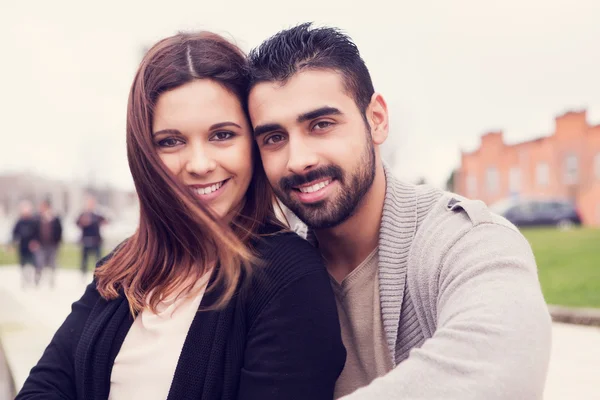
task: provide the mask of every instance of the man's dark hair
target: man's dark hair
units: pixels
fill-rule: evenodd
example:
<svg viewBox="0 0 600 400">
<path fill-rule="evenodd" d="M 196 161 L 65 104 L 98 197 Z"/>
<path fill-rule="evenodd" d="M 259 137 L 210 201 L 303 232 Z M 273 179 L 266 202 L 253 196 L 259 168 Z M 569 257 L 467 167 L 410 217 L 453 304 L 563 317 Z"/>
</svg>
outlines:
<svg viewBox="0 0 600 400">
<path fill-rule="evenodd" d="M 348 35 L 335 28 L 327 27 L 311 27 L 312 23 L 306 23 L 278 32 L 249 53 L 249 58 L 251 73 L 251 81 L 250 88 L 261 82 L 285 82 L 295 74 L 305 69 L 329 69 L 337 71 L 342 75 L 345 88 L 349 95 L 353 97 L 360 111 L 364 114 L 374 92 L 372 81 L 368 70 L 356 46 Z"/>
</svg>

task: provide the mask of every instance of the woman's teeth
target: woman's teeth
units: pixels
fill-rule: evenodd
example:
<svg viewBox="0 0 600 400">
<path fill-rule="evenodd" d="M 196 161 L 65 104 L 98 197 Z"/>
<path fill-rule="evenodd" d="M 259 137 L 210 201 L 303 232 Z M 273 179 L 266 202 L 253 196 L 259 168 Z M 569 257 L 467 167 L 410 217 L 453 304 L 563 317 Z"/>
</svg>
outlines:
<svg viewBox="0 0 600 400">
<path fill-rule="evenodd" d="M 202 195 L 206 195 L 216 191 L 217 190 L 223 186 L 224 181 L 217 183 L 207 187 L 201 188 L 196 188 L 195 190 L 197 194 Z"/>
</svg>

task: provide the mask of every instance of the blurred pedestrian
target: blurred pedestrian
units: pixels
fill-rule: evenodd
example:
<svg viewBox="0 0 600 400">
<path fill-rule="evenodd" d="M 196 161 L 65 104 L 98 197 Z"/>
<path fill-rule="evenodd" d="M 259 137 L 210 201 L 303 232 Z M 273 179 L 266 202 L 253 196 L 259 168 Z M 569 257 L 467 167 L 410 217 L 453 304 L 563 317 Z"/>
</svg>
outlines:
<svg viewBox="0 0 600 400">
<path fill-rule="evenodd" d="M 102 243 L 101 230 L 101 226 L 106 223 L 106 219 L 96 211 L 96 200 L 94 196 L 89 195 L 86 200 L 84 212 L 77 219 L 77 225 L 82 231 L 81 244 L 82 248 L 81 271 L 84 279 L 86 278 L 88 269 L 88 258 L 91 253 L 94 257 L 94 263 L 97 263 L 101 257 L 101 247 Z"/>
<path fill-rule="evenodd" d="M 21 283 L 23 288 L 32 283 L 38 284 L 40 277 L 40 268 L 37 264 L 34 254 L 39 248 L 39 225 L 33 213 L 33 207 L 31 201 L 25 200 L 20 203 L 20 213 L 19 218 L 14 226 L 12 234 L 12 240 L 18 247 L 18 256 L 21 269 Z M 31 265 L 34 268 L 35 274 L 33 278 L 27 268 L 27 265 Z"/>
<path fill-rule="evenodd" d="M 50 286 L 54 288 L 55 280 L 56 260 L 60 243 L 62 240 L 62 226 L 60 218 L 53 211 L 49 200 L 43 200 L 40 205 L 38 222 L 39 224 L 39 248 L 35 253 L 37 265 L 41 272 L 48 267 L 50 270 Z"/>
</svg>

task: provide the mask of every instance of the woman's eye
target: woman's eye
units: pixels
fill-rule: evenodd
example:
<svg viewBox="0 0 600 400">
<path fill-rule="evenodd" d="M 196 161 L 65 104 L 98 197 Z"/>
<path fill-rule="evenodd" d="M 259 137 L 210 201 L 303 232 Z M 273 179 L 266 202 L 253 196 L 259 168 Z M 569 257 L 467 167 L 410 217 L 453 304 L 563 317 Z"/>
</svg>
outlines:
<svg viewBox="0 0 600 400">
<path fill-rule="evenodd" d="M 236 135 L 232 132 L 226 131 L 220 131 L 222 132 L 217 132 L 213 134 L 212 139 L 216 141 L 224 141 L 230 139 Z"/>
<path fill-rule="evenodd" d="M 183 142 L 180 139 L 176 138 L 166 138 L 159 141 L 158 140 L 158 145 L 161 147 L 174 147 L 178 145 Z"/>
</svg>

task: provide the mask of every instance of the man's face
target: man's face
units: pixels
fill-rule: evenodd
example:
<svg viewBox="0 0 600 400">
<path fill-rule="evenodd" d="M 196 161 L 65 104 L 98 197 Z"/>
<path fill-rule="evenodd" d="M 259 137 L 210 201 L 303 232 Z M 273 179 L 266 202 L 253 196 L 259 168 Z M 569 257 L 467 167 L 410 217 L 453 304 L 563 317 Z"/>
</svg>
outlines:
<svg viewBox="0 0 600 400">
<path fill-rule="evenodd" d="M 41 202 L 39 208 L 41 213 L 46 213 L 50 211 L 50 207 L 48 203 L 44 202 Z"/>
<path fill-rule="evenodd" d="M 24 218 L 32 217 L 33 213 L 33 205 L 28 201 L 23 201 L 20 205 L 20 216 Z"/>
<path fill-rule="evenodd" d="M 86 198 L 86 200 L 85 207 L 87 211 L 92 211 L 95 209 L 96 205 L 96 199 L 93 197 L 90 196 Z"/>
<path fill-rule="evenodd" d="M 322 229 L 334 227 L 344 222 L 353 214 L 372 185 L 375 174 L 375 151 L 369 127 L 354 100 L 344 89 L 341 75 L 334 71 L 308 70 L 296 74 L 283 84 L 276 82 L 259 83 L 251 91 L 249 97 L 249 110 L 265 170 L 273 189 L 282 202 L 309 226 L 314 229 Z"/>
</svg>

